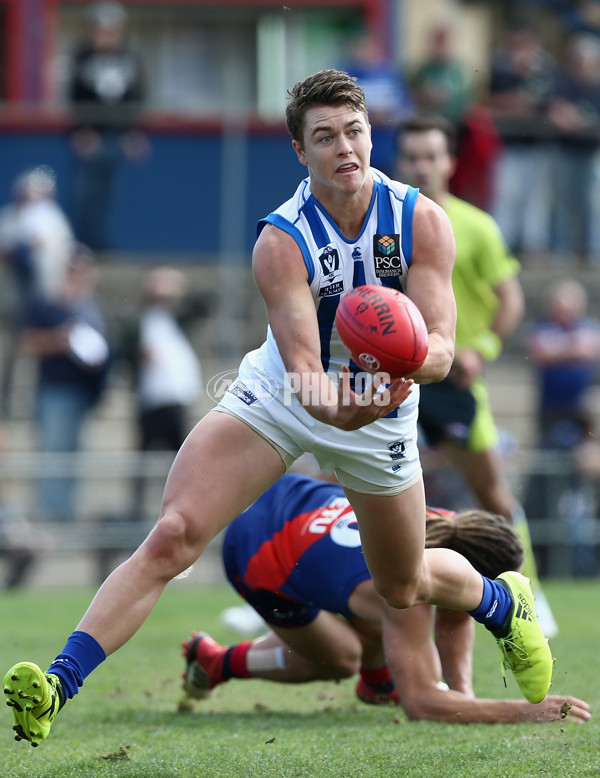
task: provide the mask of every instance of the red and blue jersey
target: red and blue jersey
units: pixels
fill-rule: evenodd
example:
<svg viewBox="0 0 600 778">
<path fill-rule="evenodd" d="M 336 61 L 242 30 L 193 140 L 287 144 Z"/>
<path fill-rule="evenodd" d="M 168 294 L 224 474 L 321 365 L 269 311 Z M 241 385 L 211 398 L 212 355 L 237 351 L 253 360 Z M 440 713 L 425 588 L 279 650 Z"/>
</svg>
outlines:
<svg viewBox="0 0 600 778">
<path fill-rule="evenodd" d="M 295 626 L 312 621 L 320 609 L 348 615 L 348 597 L 358 583 L 370 577 L 363 555 L 355 515 L 340 486 L 297 474 L 284 475 L 248 509 L 235 519 L 226 531 L 223 546 L 223 556 L 226 573 L 231 583 L 258 611 L 268 622 Z M 295 609 L 294 603 L 310 607 Z"/>
<path fill-rule="evenodd" d="M 348 599 L 357 584 L 371 577 L 363 555 L 356 517 L 340 485 L 297 474 L 284 475 L 248 509 L 235 519 L 226 531 L 223 546 L 223 557 L 226 573 L 230 582 L 267 622 L 284 626 L 300 626 L 313 620 L 320 609 L 349 616 Z"/>
</svg>

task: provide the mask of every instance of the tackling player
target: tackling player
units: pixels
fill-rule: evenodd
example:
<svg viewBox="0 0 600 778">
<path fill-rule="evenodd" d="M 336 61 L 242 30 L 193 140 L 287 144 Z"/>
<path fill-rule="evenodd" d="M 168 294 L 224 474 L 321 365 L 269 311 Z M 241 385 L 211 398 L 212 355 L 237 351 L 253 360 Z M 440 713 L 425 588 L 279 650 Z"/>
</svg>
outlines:
<svg viewBox="0 0 600 778">
<path fill-rule="evenodd" d="M 186 667 L 183 686 L 190 698 L 204 698 L 212 688 L 232 678 L 258 678 L 284 683 L 298 683 L 321 679 L 338 679 L 360 673 L 355 692 L 362 701 L 375 704 L 400 703 L 409 718 L 461 722 L 547 722 L 565 718 L 582 723 L 591 717 L 588 704 L 573 697 L 548 695 L 539 705 L 516 699 L 476 699 L 472 686 L 472 653 L 475 623 L 466 613 L 423 605 L 399 612 L 381 633 L 381 599 L 377 596 L 363 557 L 356 519 L 340 485 L 293 473 L 280 478 L 269 490 L 227 528 L 222 549 L 225 571 L 230 582 L 271 628 L 267 635 L 229 647 L 221 646 L 205 633 L 196 633 L 183 645 Z M 514 530 L 503 517 L 482 511 L 454 512 L 427 508 L 426 548 L 450 548 L 464 555 L 479 572 L 493 579 L 504 569 L 519 569 L 523 559 L 522 546 Z"/>
</svg>

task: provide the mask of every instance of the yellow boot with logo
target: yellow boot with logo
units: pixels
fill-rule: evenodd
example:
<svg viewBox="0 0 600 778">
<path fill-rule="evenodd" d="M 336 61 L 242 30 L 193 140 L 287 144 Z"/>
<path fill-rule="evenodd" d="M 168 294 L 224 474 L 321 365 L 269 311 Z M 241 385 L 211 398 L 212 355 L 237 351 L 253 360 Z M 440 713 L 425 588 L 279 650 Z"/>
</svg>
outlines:
<svg viewBox="0 0 600 778">
<path fill-rule="evenodd" d="M 538 621 L 534 603 L 534 597 L 530 586 L 529 579 L 519 573 L 510 571 L 502 574 L 495 580 L 511 593 L 513 605 L 502 627 L 493 633 L 497 640 L 502 656 L 503 666 L 511 670 L 520 689 L 527 700 L 532 703 L 540 703 L 549 691 L 553 668 L 553 660 L 547 639 L 544 635 Z"/>
</svg>

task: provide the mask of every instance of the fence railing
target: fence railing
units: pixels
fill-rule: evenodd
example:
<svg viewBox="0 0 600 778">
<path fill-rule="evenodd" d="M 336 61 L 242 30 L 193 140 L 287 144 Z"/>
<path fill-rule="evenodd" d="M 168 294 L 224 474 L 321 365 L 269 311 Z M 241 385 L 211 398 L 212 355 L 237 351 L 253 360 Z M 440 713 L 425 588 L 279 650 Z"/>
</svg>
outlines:
<svg viewBox="0 0 600 778">
<path fill-rule="evenodd" d="M 165 481 L 174 457 L 170 452 L 140 452 L 119 450 L 53 454 L 26 452 L 4 453 L 0 462 L 0 554 L 7 559 L 21 547 L 34 547 L 37 554 L 54 555 L 87 552 L 97 561 L 97 578 L 105 577 L 117 553 L 130 551 L 137 547 L 157 519 Z M 597 574 L 600 543 L 599 480 L 583 476 L 574 469 L 571 458 L 562 452 L 522 451 L 505 458 L 505 466 L 516 495 L 525 504 L 532 539 L 543 577 L 562 577 Z M 460 510 L 475 504 L 453 469 L 438 467 L 427 471 L 428 502 Z M 55 479 L 58 484 L 73 485 L 75 509 L 70 521 L 57 521 L 44 516 L 39 501 L 39 490 L 42 482 Z M 211 546 L 213 550 L 221 548 L 218 537 Z"/>
</svg>

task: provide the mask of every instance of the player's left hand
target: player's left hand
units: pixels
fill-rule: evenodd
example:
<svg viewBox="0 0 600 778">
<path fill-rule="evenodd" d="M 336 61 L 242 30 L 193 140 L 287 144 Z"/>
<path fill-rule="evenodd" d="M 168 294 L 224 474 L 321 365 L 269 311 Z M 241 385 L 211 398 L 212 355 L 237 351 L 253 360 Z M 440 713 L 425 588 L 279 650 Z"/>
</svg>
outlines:
<svg viewBox="0 0 600 778">
<path fill-rule="evenodd" d="M 592 716 L 589 704 L 582 700 L 569 696 L 548 695 L 542 702 L 531 706 L 531 717 L 529 718 L 532 722 L 545 723 L 550 721 L 563 720 L 571 721 L 582 724 L 589 720 Z"/>
<path fill-rule="evenodd" d="M 388 385 L 385 374 L 375 374 L 372 383 L 368 385 L 362 394 L 356 394 L 350 387 L 351 374 L 347 366 L 342 366 L 338 388 L 338 403 L 334 418 L 330 421 L 333 425 L 346 430 L 354 430 L 385 416 L 404 402 L 409 395 L 414 383 L 413 379 L 398 378 Z"/>
</svg>

